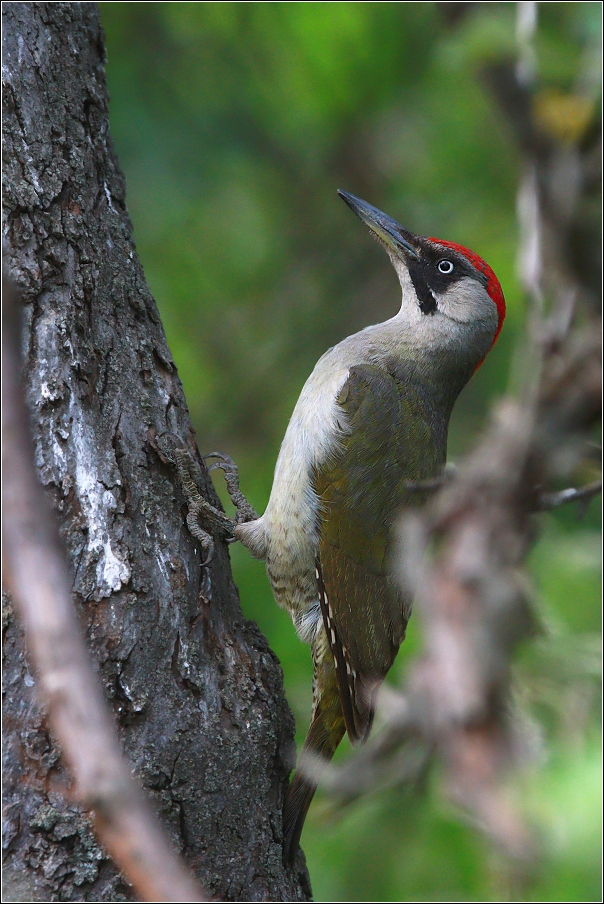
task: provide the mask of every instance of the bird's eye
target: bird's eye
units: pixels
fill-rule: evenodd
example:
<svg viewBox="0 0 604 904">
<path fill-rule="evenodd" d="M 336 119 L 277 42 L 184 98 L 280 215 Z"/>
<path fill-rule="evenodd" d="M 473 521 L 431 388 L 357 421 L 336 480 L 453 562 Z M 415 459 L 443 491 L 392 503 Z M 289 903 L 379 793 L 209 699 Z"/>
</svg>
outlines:
<svg viewBox="0 0 604 904">
<path fill-rule="evenodd" d="M 438 265 L 438 269 L 442 274 L 447 275 L 451 274 L 454 270 L 454 266 L 453 262 L 447 259 L 444 259 L 439 261 Z"/>
</svg>

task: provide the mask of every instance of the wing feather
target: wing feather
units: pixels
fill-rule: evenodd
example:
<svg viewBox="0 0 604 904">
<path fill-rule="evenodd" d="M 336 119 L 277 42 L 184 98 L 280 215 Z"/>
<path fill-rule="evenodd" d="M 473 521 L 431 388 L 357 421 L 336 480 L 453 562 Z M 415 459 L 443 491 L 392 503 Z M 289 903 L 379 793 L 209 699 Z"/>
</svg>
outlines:
<svg viewBox="0 0 604 904">
<path fill-rule="evenodd" d="M 403 638 L 410 610 L 410 601 L 405 599 L 389 571 L 391 527 L 402 506 L 419 500 L 416 493 L 411 497 L 405 485 L 408 480 L 431 478 L 444 464 L 444 456 L 433 437 L 429 417 L 419 397 L 382 367 L 368 364 L 353 366 L 337 400 L 348 428 L 336 455 L 315 472 L 314 487 L 321 503 L 321 524 L 317 570 L 323 620 L 336 666 L 341 703 L 351 743 L 364 740 L 370 732 L 377 690 L 391 666 Z"/>
</svg>

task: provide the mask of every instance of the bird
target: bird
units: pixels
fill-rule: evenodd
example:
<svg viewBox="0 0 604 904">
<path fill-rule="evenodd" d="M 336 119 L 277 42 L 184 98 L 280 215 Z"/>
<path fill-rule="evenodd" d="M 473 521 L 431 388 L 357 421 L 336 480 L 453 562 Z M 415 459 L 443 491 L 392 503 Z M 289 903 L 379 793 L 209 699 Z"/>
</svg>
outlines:
<svg viewBox="0 0 604 904">
<path fill-rule="evenodd" d="M 237 524 L 233 535 L 256 556 L 264 559 L 275 601 L 290 613 L 300 639 L 310 644 L 313 666 L 313 697 L 311 722 L 284 805 L 284 862 L 294 864 L 304 822 L 321 774 L 347 731 L 352 746 L 365 742 L 371 730 L 378 691 L 404 639 L 412 603 L 393 575 L 393 528 L 403 509 L 425 502 L 426 494 L 411 491 L 411 483 L 435 480 L 445 469 L 449 420 L 458 395 L 493 347 L 505 320 L 505 299 L 495 272 L 477 254 L 453 242 L 415 235 L 378 209 L 346 191 L 337 192 L 387 252 L 403 290 L 400 310 L 394 317 L 345 338 L 322 355 L 301 391 L 288 425 L 277 460 L 269 502 L 263 515 Z"/>
</svg>

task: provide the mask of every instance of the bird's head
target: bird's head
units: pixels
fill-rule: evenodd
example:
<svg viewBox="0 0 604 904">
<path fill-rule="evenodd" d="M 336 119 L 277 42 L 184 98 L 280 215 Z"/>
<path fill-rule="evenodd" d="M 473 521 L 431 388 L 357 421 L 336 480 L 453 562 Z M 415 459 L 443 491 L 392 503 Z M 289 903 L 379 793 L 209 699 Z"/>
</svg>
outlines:
<svg viewBox="0 0 604 904">
<path fill-rule="evenodd" d="M 399 278 L 403 292 L 401 313 L 402 319 L 418 345 L 437 348 L 453 344 L 464 349 L 475 361 L 475 367 L 479 366 L 499 335 L 506 313 L 504 297 L 500 284 L 491 267 L 475 253 L 453 242 L 418 236 L 403 228 L 399 223 L 368 203 L 346 192 L 338 190 L 338 194 L 369 228 L 371 233 L 387 251 Z"/>
</svg>

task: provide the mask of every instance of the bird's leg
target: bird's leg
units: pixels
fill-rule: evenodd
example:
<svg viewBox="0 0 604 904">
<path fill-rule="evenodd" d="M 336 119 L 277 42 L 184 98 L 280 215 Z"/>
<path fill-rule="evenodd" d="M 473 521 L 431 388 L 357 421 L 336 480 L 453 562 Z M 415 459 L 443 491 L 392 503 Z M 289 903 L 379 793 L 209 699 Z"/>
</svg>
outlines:
<svg viewBox="0 0 604 904">
<path fill-rule="evenodd" d="M 205 461 L 211 458 L 219 459 L 207 467 L 209 471 L 219 469 L 223 471 L 228 493 L 231 500 L 236 510 L 236 524 L 257 520 L 259 516 L 247 500 L 240 488 L 238 469 L 233 459 L 224 453 L 213 452 L 204 456 Z"/>
<path fill-rule="evenodd" d="M 200 543 L 205 556 L 201 566 L 209 565 L 214 552 L 214 540 L 212 535 L 231 541 L 235 539 L 234 532 L 237 522 L 209 503 L 202 495 L 204 481 L 200 467 L 191 454 L 181 445 L 181 441 L 174 434 L 164 433 L 156 439 L 155 446 L 163 458 L 173 465 L 186 498 L 188 507 L 187 524 L 189 531 Z"/>
</svg>

